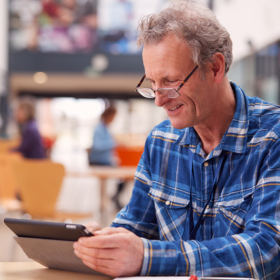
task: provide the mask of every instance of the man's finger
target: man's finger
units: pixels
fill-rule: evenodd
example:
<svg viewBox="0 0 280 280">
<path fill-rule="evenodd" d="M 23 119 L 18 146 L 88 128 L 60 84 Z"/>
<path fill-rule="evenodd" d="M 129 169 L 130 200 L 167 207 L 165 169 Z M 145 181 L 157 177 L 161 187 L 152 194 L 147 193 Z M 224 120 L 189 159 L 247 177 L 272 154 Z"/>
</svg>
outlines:
<svg viewBox="0 0 280 280">
<path fill-rule="evenodd" d="M 131 232 L 126 229 L 121 227 L 115 228 L 111 227 L 107 227 L 101 230 L 97 230 L 99 231 L 95 232 L 95 235 L 109 235 L 119 233 L 129 233 Z"/>
<path fill-rule="evenodd" d="M 78 250 L 74 250 L 75 255 L 80 258 L 84 261 L 91 262 L 91 263 L 95 263 L 95 261 L 93 257 L 87 254 L 85 254 Z"/>
<path fill-rule="evenodd" d="M 93 269 L 102 273 L 113 276 L 117 276 L 121 273 L 120 272 L 118 268 L 118 265 L 116 261 L 114 261 L 106 259 L 101 259 L 90 257 L 92 256 L 85 255 L 75 250 L 76 251 L 74 251 L 77 256 L 82 259 L 83 263 Z"/>
<path fill-rule="evenodd" d="M 78 243 L 75 243 L 74 246 L 74 250 L 85 255 L 87 255 L 95 258 L 110 259 L 116 259 L 115 254 L 115 249 L 109 249 L 105 248 L 105 249 L 96 248 L 92 248 L 83 246 Z"/>
<path fill-rule="evenodd" d="M 86 254 L 81 253 L 80 251 L 74 250 L 75 255 L 82 259 L 82 260 L 93 264 L 97 266 L 98 267 L 109 268 L 115 261 L 108 259 L 104 259 L 96 258 Z"/>
<path fill-rule="evenodd" d="M 127 241 L 126 234 L 120 233 L 114 233 L 116 234 L 106 235 L 98 235 L 91 237 L 83 237 L 79 238 L 78 243 L 83 246 L 91 248 L 103 248 L 101 249 L 108 248 L 118 248 L 126 245 Z"/>
</svg>

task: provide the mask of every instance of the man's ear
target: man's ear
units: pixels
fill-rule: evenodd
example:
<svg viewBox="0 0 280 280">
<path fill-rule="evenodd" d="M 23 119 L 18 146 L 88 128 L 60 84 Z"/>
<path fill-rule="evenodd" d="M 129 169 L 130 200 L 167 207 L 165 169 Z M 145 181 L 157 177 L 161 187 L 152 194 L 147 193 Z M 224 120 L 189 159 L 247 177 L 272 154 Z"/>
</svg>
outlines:
<svg viewBox="0 0 280 280">
<path fill-rule="evenodd" d="M 220 83 L 223 79 L 225 75 L 225 61 L 224 57 L 221 53 L 217 53 L 213 55 L 213 60 L 210 64 L 209 67 L 213 78 L 215 83 Z"/>
</svg>

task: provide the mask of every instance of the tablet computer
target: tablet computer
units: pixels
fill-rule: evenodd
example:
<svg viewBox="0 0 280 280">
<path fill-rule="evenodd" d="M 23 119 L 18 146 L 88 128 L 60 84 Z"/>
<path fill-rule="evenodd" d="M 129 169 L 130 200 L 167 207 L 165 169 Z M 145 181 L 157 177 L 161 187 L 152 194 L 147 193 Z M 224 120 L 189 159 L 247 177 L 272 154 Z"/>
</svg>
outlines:
<svg viewBox="0 0 280 280">
<path fill-rule="evenodd" d="M 87 230 L 85 226 L 79 224 L 63 223 L 51 222 L 31 220 L 23 219 L 19 219 L 5 218 L 4 223 L 19 237 L 28 237 L 46 239 L 50 239 L 70 241 L 77 241 L 80 237 L 89 236 L 93 236 L 93 234 Z"/>
</svg>

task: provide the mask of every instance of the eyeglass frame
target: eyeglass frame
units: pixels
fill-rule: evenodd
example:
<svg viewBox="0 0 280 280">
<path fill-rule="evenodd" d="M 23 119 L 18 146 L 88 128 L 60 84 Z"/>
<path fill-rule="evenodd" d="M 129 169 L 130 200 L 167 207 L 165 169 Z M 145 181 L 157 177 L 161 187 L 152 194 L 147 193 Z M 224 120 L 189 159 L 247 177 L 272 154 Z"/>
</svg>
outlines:
<svg viewBox="0 0 280 280">
<path fill-rule="evenodd" d="M 173 88 L 159 88 L 155 90 L 151 88 L 146 88 L 152 90 L 154 93 L 155 95 L 155 92 L 161 89 L 167 90 L 167 89 L 171 90 L 170 89 L 176 90 L 174 91 L 177 92 L 179 96 L 174 98 L 177 98 L 182 95 L 179 92 L 179 91 L 185 84 L 190 78 L 193 74 L 198 68 L 199 66 L 197 65 L 185 79 L 178 87 L 177 89 Z M 138 87 L 139 89 L 141 85 L 146 77 L 146 74 L 143 75 L 145 76 L 143 76 L 138 84 L 134 90 L 138 93 L 142 96 L 146 98 L 150 98 L 148 97 L 143 96 L 140 92 L 138 92 Z M 155 97 L 150 97 L 152 98 L 156 97 L 154 96 Z M 142 89 L 144 89 L 143 87 Z"/>
</svg>

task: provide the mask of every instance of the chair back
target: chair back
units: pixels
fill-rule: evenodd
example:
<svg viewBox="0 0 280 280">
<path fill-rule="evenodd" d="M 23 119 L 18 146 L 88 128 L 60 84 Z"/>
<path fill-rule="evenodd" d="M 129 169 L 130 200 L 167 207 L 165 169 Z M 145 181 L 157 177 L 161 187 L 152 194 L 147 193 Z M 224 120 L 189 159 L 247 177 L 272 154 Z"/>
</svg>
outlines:
<svg viewBox="0 0 280 280">
<path fill-rule="evenodd" d="M 1 202 L 9 200 L 12 200 L 16 198 L 16 194 L 18 191 L 17 185 L 13 174 L 13 170 L 12 167 L 13 163 L 22 160 L 22 158 L 21 154 L 17 153 L 0 153 L 0 200 Z"/>
<path fill-rule="evenodd" d="M 57 200 L 65 173 L 65 169 L 62 164 L 53 162 L 50 160 L 37 160 L 25 159 L 21 161 L 13 164 L 14 175 L 19 188 L 23 206 L 23 209 L 33 217 L 44 218 L 50 218 L 55 216 Z"/>
<path fill-rule="evenodd" d="M 119 164 L 121 166 L 137 166 L 138 164 L 144 149 L 144 146 L 134 147 L 125 146 L 127 147 L 120 146 L 118 147 L 116 147 L 116 153 L 118 156 L 120 161 Z"/>
</svg>

